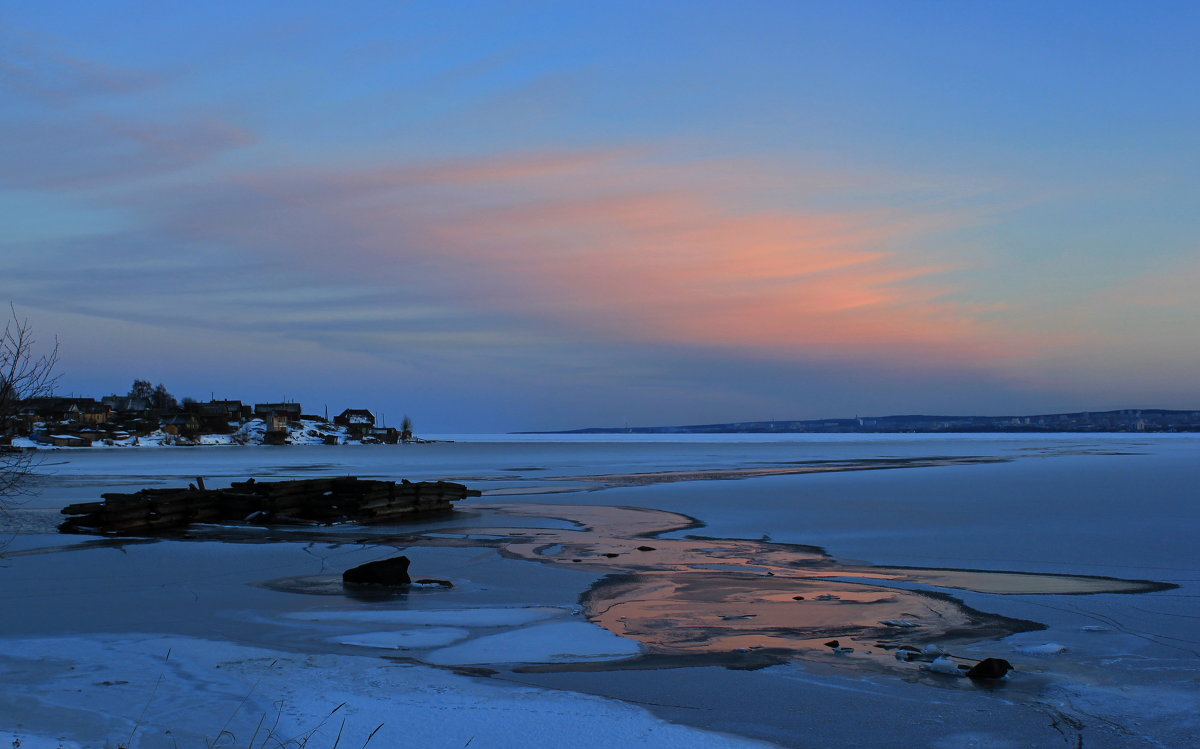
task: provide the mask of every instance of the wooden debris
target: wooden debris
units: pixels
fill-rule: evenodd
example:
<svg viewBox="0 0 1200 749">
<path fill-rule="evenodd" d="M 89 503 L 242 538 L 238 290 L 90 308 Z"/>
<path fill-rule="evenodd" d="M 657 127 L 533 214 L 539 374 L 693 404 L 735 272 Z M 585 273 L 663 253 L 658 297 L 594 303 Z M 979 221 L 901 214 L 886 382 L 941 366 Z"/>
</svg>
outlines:
<svg viewBox="0 0 1200 749">
<path fill-rule="evenodd" d="M 206 489 L 202 478 L 188 488 L 144 489 L 135 493 L 110 493 L 101 495 L 103 502 L 88 502 L 70 505 L 60 510 L 68 518 L 59 526 L 62 532 L 136 535 L 181 529 L 195 522 L 264 525 L 320 525 L 346 522 L 369 523 L 401 522 L 453 511 L 453 501 L 482 494 L 457 483 L 364 480 L 349 476 L 274 482 L 237 481 L 227 489 Z"/>
</svg>

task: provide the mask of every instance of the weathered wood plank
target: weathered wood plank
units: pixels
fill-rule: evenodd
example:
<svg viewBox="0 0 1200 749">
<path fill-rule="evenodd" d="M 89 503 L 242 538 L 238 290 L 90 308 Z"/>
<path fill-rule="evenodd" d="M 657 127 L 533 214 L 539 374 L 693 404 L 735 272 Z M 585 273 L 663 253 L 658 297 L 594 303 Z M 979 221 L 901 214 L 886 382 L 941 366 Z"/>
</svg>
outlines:
<svg viewBox="0 0 1200 749">
<path fill-rule="evenodd" d="M 216 522 L 266 524 L 326 524 L 334 522 L 393 522 L 452 511 L 454 501 L 473 496 L 480 496 L 480 492 L 452 482 L 393 482 L 347 477 L 262 482 L 252 480 L 232 483 L 228 489 L 209 489 L 200 481 L 188 488 L 152 488 L 133 493 L 108 493 L 101 495 L 103 501 L 72 504 L 60 510 L 67 517 L 59 528 L 65 532 L 98 532 L 129 535 L 179 530 L 194 522 Z"/>
</svg>

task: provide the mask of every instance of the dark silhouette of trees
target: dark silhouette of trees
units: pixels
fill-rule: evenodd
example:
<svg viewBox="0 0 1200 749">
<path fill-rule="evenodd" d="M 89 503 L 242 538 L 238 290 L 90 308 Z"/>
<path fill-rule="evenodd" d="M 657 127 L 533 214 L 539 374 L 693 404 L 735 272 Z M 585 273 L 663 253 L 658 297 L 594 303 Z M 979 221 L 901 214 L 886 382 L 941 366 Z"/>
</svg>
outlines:
<svg viewBox="0 0 1200 749">
<path fill-rule="evenodd" d="M 32 327 L 27 319 L 19 317 L 14 306 L 10 304 L 10 318 L 6 321 L 0 341 L 0 434 L 11 433 L 20 403 L 29 399 L 52 395 L 60 376 L 55 371 L 58 362 L 59 348 L 57 337 L 52 345 L 40 351 Z M 0 508 L 18 492 L 35 465 L 32 451 L 0 451 Z"/>
<path fill-rule="evenodd" d="M 166 388 L 164 384 L 160 383 L 156 386 L 149 381 L 137 379 L 133 384 L 127 397 L 145 400 L 150 408 L 168 410 L 172 410 L 178 407 L 178 401 Z"/>
<path fill-rule="evenodd" d="M 160 382 L 154 389 L 150 399 L 151 407 L 161 409 L 175 409 L 178 405 L 176 398 L 168 392 L 164 385 Z"/>
</svg>

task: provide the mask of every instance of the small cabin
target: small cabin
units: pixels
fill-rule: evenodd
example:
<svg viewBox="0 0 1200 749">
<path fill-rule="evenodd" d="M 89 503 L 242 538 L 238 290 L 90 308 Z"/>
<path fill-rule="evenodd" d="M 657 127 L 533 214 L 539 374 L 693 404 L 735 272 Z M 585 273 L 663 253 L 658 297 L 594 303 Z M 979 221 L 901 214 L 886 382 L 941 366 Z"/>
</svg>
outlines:
<svg viewBox="0 0 1200 749">
<path fill-rule="evenodd" d="M 300 403 L 262 403 L 254 405 L 254 416 L 260 418 L 266 418 L 269 414 L 276 413 L 285 414 L 288 419 L 294 421 L 300 421 L 302 412 Z"/>
<path fill-rule="evenodd" d="M 396 444 L 400 441 L 401 435 L 400 430 L 392 427 L 375 427 L 369 430 L 369 435 L 375 439 L 386 444 Z"/>
<path fill-rule="evenodd" d="M 96 425 L 107 423 L 112 409 L 99 403 L 98 405 L 82 409 L 78 415 L 77 419 L 81 424 Z"/>
<path fill-rule="evenodd" d="M 335 424 L 348 427 L 357 426 L 374 427 L 376 422 L 376 418 L 373 413 L 368 410 L 362 409 L 347 409 L 333 419 Z"/>
<path fill-rule="evenodd" d="M 165 417 L 160 420 L 160 428 L 165 432 L 173 435 L 193 433 L 199 430 L 201 423 L 193 414 L 182 413 Z"/>
<path fill-rule="evenodd" d="M 292 423 L 300 421 L 302 413 L 300 403 L 263 403 L 254 405 L 254 413 L 255 417 L 262 419 L 268 434 L 283 432 L 289 429 Z"/>
<path fill-rule="evenodd" d="M 150 404 L 148 399 L 139 397 L 115 395 L 105 396 L 101 401 L 101 404 L 108 407 L 112 411 L 128 415 L 137 414 L 145 414 L 150 408 Z"/>
</svg>

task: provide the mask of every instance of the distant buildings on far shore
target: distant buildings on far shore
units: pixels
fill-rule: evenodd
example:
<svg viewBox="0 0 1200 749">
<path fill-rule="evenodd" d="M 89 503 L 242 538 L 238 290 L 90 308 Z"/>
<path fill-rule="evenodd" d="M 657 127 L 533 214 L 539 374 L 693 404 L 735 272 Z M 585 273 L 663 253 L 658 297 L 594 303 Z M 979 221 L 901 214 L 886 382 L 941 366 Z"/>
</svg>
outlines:
<svg viewBox="0 0 1200 749">
<path fill-rule="evenodd" d="M 345 442 L 391 444 L 416 440 L 406 418 L 404 430 L 377 425 L 376 415 L 365 409 L 347 409 L 330 421 L 324 417 L 304 414 L 299 403 L 287 402 L 247 404 L 237 400 L 212 400 L 205 402 L 188 399 L 179 404 L 171 397 L 156 400 L 150 397 L 111 395 L 100 399 L 57 396 L 34 398 L 19 402 L 0 417 L 0 444 L 11 444 L 16 438 L 26 438 L 39 445 L 82 448 L 99 442 L 108 445 L 140 444 L 147 438 L 163 444 L 341 444 Z"/>
</svg>

